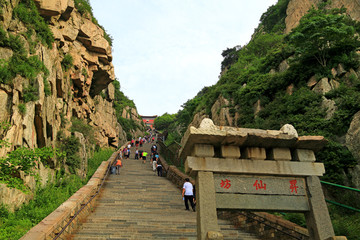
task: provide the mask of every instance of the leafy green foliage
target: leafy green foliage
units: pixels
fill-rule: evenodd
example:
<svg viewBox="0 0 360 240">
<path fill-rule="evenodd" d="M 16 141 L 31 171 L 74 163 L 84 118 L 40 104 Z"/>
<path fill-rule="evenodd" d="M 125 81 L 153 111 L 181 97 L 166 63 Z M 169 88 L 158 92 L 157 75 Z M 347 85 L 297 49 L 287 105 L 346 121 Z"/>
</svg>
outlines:
<svg viewBox="0 0 360 240">
<path fill-rule="evenodd" d="M 113 106 L 116 112 L 117 121 L 118 121 L 127 135 L 127 140 L 131 140 L 132 136 L 131 131 L 134 130 L 138 129 L 142 129 L 142 127 L 135 123 L 136 122 L 132 119 L 127 119 L 122 117 L 123 110 L 128 107 L 132 108 L 136 108 L 134 102 L 124 95 L 124 94 L 120 89 L 120 82 L 116 79 L 111 83 L 114 85 L 115 89 L 115 97 L 113 102 Z"/>
<path fill-rule="evenodd" d="M 71 137 L 61 138 L 60 139 L 60 145 L 59 147 L 61 151 L 65 152 L 66 162 L 65 162 L 69 167 L 69 169 L 71 173 L 75 173 L 75 169 L 79 167 L 81 162 L 79 154 L 79 150 L 81 145 L 79 139 L 77 138 L 73 135 L 69 136 Z"/>
<path fill-rule="evenodd" d="M 23 99 L 25 103 L 32 101 L 35 101 L 39 99 L 38 91 L 38 87 L 32 86 L 31 85 L 29 86 L 25 88 L 24 87 L 23 94 Z"/>
<path fill-rule="evenodd" d="M 19 111 L 23 116 L 26 112 L 26 105 L 24 103 L 20 103 L 18 106 Z"/>
<path fill-rule="evenodd" d="M 44 73 L 44 79 L 46 79 L 49 74 L 48 70 L 43 63 L 39 60 L 38 56 L 32 56 L 28 57 L 25 49 L 23 41 L 18 37 L 11 34 L 7 34 L 1 27 L 0 29 L 0 47 L 7 47 L 11 48 L 14 52 L 12 57 L 8 61 L 0 60 L 0 83 L 11 84 L 14 77 L 18 74 L 25 78 L 30 80 L 28 86 L 24 86 L 23 97 L 24 102 L 35 101 L 38 99 L 38 87 L 35 82 L 36 77 L 42 72 Z M 45 94 L 49 94 L 49 86 L 44 81 L 45 87 Z"/>
<path fill-rule="evenodd" d="M 82 68 L 82 72 L 81 70 L 82 75 L 86 78 L 88 77 L 88 73 L 86 69 L 87 68 Z"/>
<path fill-rule="evenodd" d="M 82 187 L 84 183 L 79 177 L 74 175 L 68 176 L 64 176 L 59 174 L 55 182 L 56 183 L 48 184 L 45 188 L 36 190 L 35 198 L 14 213 L 10 213 L 4 206 L 0 207 L 0 239 L 13 240 L 20 238 L 29 230 L 57 208 L 81 187 Z"/>
<path fill-rule="evenodd" d="M 21 238 L 25 233 L 47 216 L 71 196 L 87 182 L 102 162 L 108 160 L 113 152 L 111 149 L 104 149 L 94 153 L 94 156 L 88 160 L 88 172 L 86 181 L 75 175 L 69 175 L 71 176 L 64 175 L 63 171 L 58 172 L 54 183 L 49 183 L 45 188 L 37 190 L 34 199 L 13 213 L 9 212 L 5 206 L 1 205 L 0 208 L 0 239 L 9 240 Z"/>
<path fill-rule="evenodd" d="M 360 47 L 360 42 L 359 38 L 356 34 L 360 29 L 360 25 L 351 19 L 348 15 L 344 14 L 346 10 L 344 8 L 329 10 L 312 8 L 301 20 L 299 25 L 289 34 L 287 38 L 289 42 L 295 46 L 296 53 L 299 60 L 305 60 L 311 58 L 315 58 L 320 65 L 325 68 L 327 66 L 333 55 L 337 55 L 339 51 L 343 54 L 348 54 Z"/>
<path fill-rule="evenodd" d="M 341 135 L 346 133 L 351 122 L 353 116 L 356 112 L 360 111 L 360 101 L 359 103 L 360 95 L 360 79 L 351 77 L 353 78 L 350 81 L 351 86 L 346 86 L 343 82 L 339 88 L 333 90 L 325 95 L 330 99 L 335 100 L 338 109 L 335 113 L 331 121 L 330 129 L 334 134 Z"/>
<path fill-rule="evenodd" d="M 11 127 L 10 123 L 6 121 L 2 121 L 1 123 L 0 121 L 0 150 L 3 147 L 7 147 L 9 146 L 9 142 L 5 139 L 4 139 L 6 131 Z"/>
<path fill-rule="evenodd" d="M 51 87 L 49 81 L 46 79 L 44 79 L 43 82 L 44 86 L 44 90 L 45 96 L 50 96 L 51 94 Z"/>
<path fill-rule="evenodd" d="M 109 149 L 102 149 L 99 151 L 94 152 L 94 153 L 93 157 L 89 158 L 88 161 L 87 179 L 90 179 L 95 172 L 103 161 L 107 161 L 111 156 L 114 151 L 112 149 L 108 148 Z"/>
<path fill-rule="evenodd" d="M 38 11 L 34 2 L 35 1 L 29 0 L 21 0 L 19 4 L 14 8 L 14 16 L 21 20 L 25 25 L 28 29 L 34 29 L 38 37 L 42 43 L 46 45 L 50 48 L 52 48 L 52 44 L 54 41 L 54 37 L 51 30 L 50 29 L 45 21 L 40 15 Z"/>
<path fill-rule="evenodd" d="M 259 26 L 263 26 L 265 32 L 276 32 L 283 31 L 285 28 L 285 19 L 287 15 L 286 12 L 289 1 L 290 0 L 279 0 L 277 4 L 269 7 L 267 11 L 261 17 L 260 19 L 261 25 Z"/>
<path fill-rule="evenodd" d="M 37 56 L 28 57 L 25 49 L 23 41 L 17 36 L 10 34 L 7 36 L 6 32 L 0 27 L 0 47 L 7 47 L 11 48 L 14 52 L 12 57 L 8 61 L 2 60 L 0 62 L 0 83 L 10 84 L 13 78 L 18 74 L 24 77 L 29 79 L 33 83 L 35 78 L 40 72 L 44 72 L 46 77 L 49 73 L 44 65 Z"/>
<path fill-rule="evenodd" d="M 29 79 L 33 83 L 35 79 L 40 72 L 44 72 L 46 77 L 49 73 L 44 64 L 39 60 L 38 56 L 31 56 L 28 58 L 24 55 L 14 55 L 11 59 L 9 64 L 10 70 L 11 71 L 15 74 L 19 74 L 25 78 Z"/>
<path fill-rule="evenodd" d="M 63 59 L 61 63 L 62 67 L 65 71 L 68 71 L 73 65 L 73 58 L 70 54 L 66 54 Z"/>
<path fill-rule="evenodd" d="M 131 119 L 127 119 L 120 116 L 118 116 L 117 119 L 120 124 L 125 132 L 126 132 L 127 136 L 127 140 L 131 140 L 133 137 L 131 133 L 131 130 L 135 130 L 140 127 L 135 123 L 135 121 Z"/>
<path fill-rule="evenodd" d="M 340 170 L 350 168 L 356 166 L 357 162 L 354 158 L 349 150 L 344 146 L 334 141 L 330 140 L 328 144 L 324 148 L 324 149 L 316 154 L 317 160 L 324 163 L 326 171 L 326 175 L 322 177 L 323 180 L 335 183 L 342 184 L 344 183 L 344 176 Z"/>
<path fill-rule="evenodd" d="M 80 12 L 81 15 L 88 14 L 91 16 L 93 15 L 92 12 L 92 8 L 90 4 L 89 0 L 75 0 L 75 5 L 76 9 Z"/>
<path fill-rule="evenodd" d="M 72 125 L 70 129 L 71 132 L 79 132 L 83 134 L 84 136 L 84 137 L 89 144 L 95 144 L 96 142 L 94 128 L 85 121 L 86 120 L 76 118 L 72 118 L 71 121 Z"/>
<path fill-rule="evenodd" d="M 222 71 L 229 67 L 233 64 L 237 62 L 238 58 L 238 56 L 237 52 L 236 47 L 232 48 L 228 48 L 222 52 L 223 60 L 221 64 L 221 69 Z"/>
<path fill-rule="evenodd" d="M 327 172 L 325 178 L 330 181 L 342 183 L 343 179 L 339 170 L 348 168 L 353 166 L 355 162 L 348 149 L 337 142 L 347 131 L 354 114 L 360 110 L 359 102 L 360 94 L 359 80 L 356 74 L 338 79 L 341 87 L 326 94 L 326 98 L 335 101 L 337 109 L 331 119 L 325 119 L 326 110 L 322 105 L 322 96 L 310 90 L 306 83 L 312 76 L 333 78 L 329 70 L 341 63 L 348 72 L 350 68 L 358 69 L 360 62 L 355 50 L 359 48 L 359 23 L 353 21 L 346 16 L 343 9 L 327 10 L 321 7 L 318 11 L 312 8 L 290 35 L 285 36 L 276 30 L 282 24 L 284 11 L 289 2 L 284 0 L 269 9 L 267 13 L 262 16 L 262 24 L 267 33 L 259 31 L 255 34 L 249 44 L 238 49 L 234 48 L 225 50 L 223 65 L 229 68 L 221 77 L 216 85 L 202 89 L 195 98 L 188 100 L 177 114 L 175 121 L 168 129 L 170 141 L 179 141 L 180 137 L 173 135 L 174 129 L 178 129 L 181 136 L 191 121 L 195 113 L 202 111 L 211 117 L 211 108 L 220 95 L 231 101 L 229 106 L 232 114 L 238 113 L 238 126 L 265 129 L 279 129 L 283 124 L 288 123 L 294 125 L 300 135 L 323 135 L 330 141 L 329 146 L 318 154 L 318 159 L 325 163 Z M 277 73 L 269 74 L 270 70 L 278 70 L 280 65 L 285 59 L 290 67 Z M 314 55 L 322 53 L 327 58 L 322 62 Z M 260 102 L 260 111 L 255 115 L 254 106 Z M 290 94 L 286 91 L 289 86 L 293 89 Z"/>
<path fill-rule="evenodd" d="M 38 160 L 40 160 L 47 163 L 50 159 L 61 156 L 61 154 L 58 150 L 50 148 L 46 148 L 36 149 L 37 150 L 21 147 L 11 152 L 4 158 L 0 158 L 0 182 L 6 183 L 8 187 L 12 187 L 26 192 L 29 189 L 24 185 L 23 181 L 20 177 L 20 171 L 22 171 L 26 174 L 30 175 L 34 175 L 33 169 L 36 165 Z"/>
<path fill-rule="evenodd" d="M 348 240 L 358 240 L 360 235 L 360 213 L 350 212 L 341 208 L 331 205 L 328 206 L 328 207 L 334 230 L 336 236 L 346 236 Z"/>
<path fill-rule="evenodd" d="M 156 129 L 161 131 L 166 129 L 174 122 L 175 118 L 175 114 L 170 114 L 166 113 L 159 117 L 158 117 L 154 120 L 154 124 Z"/>
<path fill-rule="evenodd" d="M 280 94 L 272 101 L 260 112 L 255 121 L 251 126 L 251 127 L 267 129 L 280 129 L 285 124 L 290 122 L 298 131 L 300 135 L 312 134 L 315 135 L 322 134 L 321 129 L 324 129 L 326 125 L 326 121 L 324 119 L 325 115 L 325 111 L 320 107 L 321 103 L 321 96 L 304 87 L 296 91 L 291 96 L 284 93 Z M 246 119 L 240 118 L 240 120 L 246 127 Z"/>
</svg>

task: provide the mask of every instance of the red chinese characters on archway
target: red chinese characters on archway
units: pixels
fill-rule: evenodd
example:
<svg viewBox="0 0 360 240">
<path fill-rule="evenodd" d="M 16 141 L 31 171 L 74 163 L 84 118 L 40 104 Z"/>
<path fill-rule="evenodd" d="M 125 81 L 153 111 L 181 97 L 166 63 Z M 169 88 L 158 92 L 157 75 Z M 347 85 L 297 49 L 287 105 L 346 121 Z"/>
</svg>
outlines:
<svg viewBox="0 0 360 240">
<path fill-rule="evenodd" d="M 265 182 L 264 182 L 261 180 L 256 180 L 254 184 L 253 185 L 256 189 L 257 190 L 263 189 L 266 190 L 266 186 Z"/>
<path fill-rule="evenodd" d="M 256 180 L 252 186 L 256 189 L 255 190 L 259 191 L 261 190 L 266 191 L 268 187 L 264 180 L 256 179 Z M 291 180 L 289 180 L 289 188 L 292 194 L 298 194 L 298 188 L 299 190 L 298 181 L 295 179 Z M 220 187 L 226 189 L 230 189 L 232 185 L 230 180 L 226 178 L 227 179 L 222 179 L 220 183 Z M 270 186 L 271 188 L 271 185 Z"/>
<path fill-rule="evenodd" d="M 290 180 L 289 183 L 290 183 L 290 187 L 291 193 L 296 193 L 297 194 L 298 193 L 297 189 L 300 188 L 295 184 L 297 184 L 297 180 Z"/>
<path fill-rule="evenodd" d="M 223 188 L 228 189 L 231 187 L 230 181 L 231 183 L 231 181 L 227 179 L 224 181 L 225 180 L 221 180 L 220 186 Z"/>
</svg>

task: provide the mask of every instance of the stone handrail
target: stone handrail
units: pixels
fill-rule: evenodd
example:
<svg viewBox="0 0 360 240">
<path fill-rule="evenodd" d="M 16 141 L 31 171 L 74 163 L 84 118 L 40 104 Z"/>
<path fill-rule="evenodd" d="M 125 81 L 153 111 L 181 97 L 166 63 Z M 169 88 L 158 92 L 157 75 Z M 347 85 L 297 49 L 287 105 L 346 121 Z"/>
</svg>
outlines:
<svg viewBox="0 0 360 240">
<path fill-rule="evenodd" d="M 90 198 L 94 196 L 98 190 L 102 180 L 103 180 L 110 164 L 112 164 L 118 154 L 115 151 L 107 161 L 103 161 L 86 185 L 81 188 L 66 201 L 63 203 L 54 211 L 45 218 L 38 224 L 28 231 L 20 240 L 31 240 L 35 239 L 39 240 L 46 239 L 53 239 L 62 229 L 78 211 L 81 208 L 88 202 Z M 77 224 L 89 214 L 92 209 L 94 205 L 95 201 L 92 201 L 84 208 L 70 225 L 65 229 L 65 234 L 71 234 L 75 228 Z"/>
</svg>

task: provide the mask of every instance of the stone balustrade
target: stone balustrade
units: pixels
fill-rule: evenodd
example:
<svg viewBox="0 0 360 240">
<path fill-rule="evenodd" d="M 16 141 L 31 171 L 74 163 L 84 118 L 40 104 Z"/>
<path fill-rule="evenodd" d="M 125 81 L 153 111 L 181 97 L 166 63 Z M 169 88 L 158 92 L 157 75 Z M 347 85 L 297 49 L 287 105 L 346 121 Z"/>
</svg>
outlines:
<svg viewBox="0 0 360 240">
<path fill-rule="evenodd" d="M 111 165 L 115 159 L 117 155 L 117 151 L 106 161 L 102 162 L 98 169 L 93 175 L 86 185 L 81 188 L 66 201 L 62 204 L 54 211 L 45 218 L 38 224 L 28 231 L 20 240 L 31 240 L 35 239 L 40 240 L 44 240 L 53 239 L 62 229 L 77 212 L 84 206 L 85 206 L 83 210 L 79 214 L 71 223 L 66 229 L 64 234 L 59 237 L 59 239 L 66 239 L 67 235 L 71 234 L 79 222 L 85 218 L 93 208 L 95 201 L 91 201 L 88 205 L 85 205 L 97 192 L 101 183 L 105 176 L 110 163 Z"/>
<path fill-rule="evenodd" d="M 230 211 L 219 211 L 217 216 L 221 219 L 229 219 L 235 226 L 248 232 L 254 233 L 258 236 L 263 239 L 273 239 L 280 240 L 297 239 L 306 240 L 310 239 L 309 237 L 308 230 L 296 224 L 286 220 L 278 216 L 264 212 L 256 212 Z"/>
</svg>

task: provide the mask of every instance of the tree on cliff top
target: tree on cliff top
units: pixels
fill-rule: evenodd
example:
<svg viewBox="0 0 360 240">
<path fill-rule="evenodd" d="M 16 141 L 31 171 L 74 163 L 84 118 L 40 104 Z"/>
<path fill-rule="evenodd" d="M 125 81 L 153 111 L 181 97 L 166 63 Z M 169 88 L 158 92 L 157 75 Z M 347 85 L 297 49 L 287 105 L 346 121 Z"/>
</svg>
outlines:
<svg viewBox="0 0 360 240">
<path fill-rule="evenodd" d="M 360 47 L 360 41 L 358 35 L 360 28 L 359 22 L 353 21 L 346 13 L 346 8 L 327 10 L 322 8 L 318 9 L 313 8 L 300 20 L 300 24 L 287 36 L 287 40 L 294 45 L 297 56 L 299 60 L 303 60 L 315 58 L 318 63 L 323 67 L 327 67 L 329 60 L 338 54 L 348 54 L 354 51 Z"/>
</svg>

